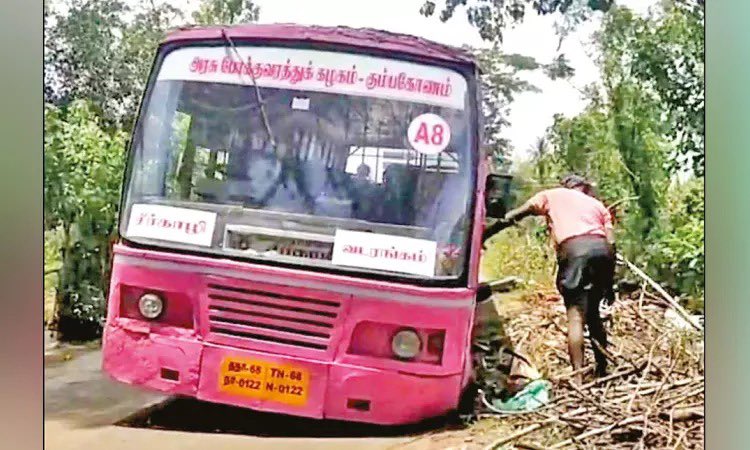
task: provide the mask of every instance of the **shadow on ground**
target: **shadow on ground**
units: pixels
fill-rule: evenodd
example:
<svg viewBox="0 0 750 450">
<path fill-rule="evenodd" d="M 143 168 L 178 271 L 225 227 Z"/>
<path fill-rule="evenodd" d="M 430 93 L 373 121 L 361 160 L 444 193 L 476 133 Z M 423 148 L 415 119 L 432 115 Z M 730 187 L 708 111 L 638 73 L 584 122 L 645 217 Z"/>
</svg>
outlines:
<svg viewBox="0 0 750 450">
<path fill-rule="evenodd" d="M 226 405 L 203 402 L 197 400 L 184 398 L 176 398 L 168 400 L 144 413 L 136 413 L 116 423 L 117 426 L 169 430 L 173 431 L 246 435 L 260 437 L 313 438 L 405 437 L 463 428 L 459 418 L 455 415 L 448 415 L 428 420 L 417 424 L 397 426 L 383 426 L 350 422 L 304 418 L 279 414 L 261 412 Z"/>
</svg>

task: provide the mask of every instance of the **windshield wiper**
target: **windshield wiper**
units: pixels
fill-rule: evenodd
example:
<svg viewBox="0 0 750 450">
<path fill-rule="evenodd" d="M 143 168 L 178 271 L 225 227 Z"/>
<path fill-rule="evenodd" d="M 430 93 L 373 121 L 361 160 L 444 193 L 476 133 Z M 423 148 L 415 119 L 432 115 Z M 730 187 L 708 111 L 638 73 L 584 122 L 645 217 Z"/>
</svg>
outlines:
<svg viewBox="0 0 750 450">
<path fill-rule="evenodd" d="M 314 209 L 314 200 L 304 188 L 304 182 L 300 183 L 300 177 L 299 168 L 289 169 L 286 157 L 282 159 L 281 171 L 274 187 L 268 191 L 265 197 L 261 201 L 264 206 L 275 194 L 281 184 L 287 188 L 287 180 L 291 177 L 299 189 L 299 193 L 303 196 L 305 203 L 309 209 Z M 259 105 L 265 129 L 275 156 L 279 158 L 279 154 L 268 116 L 265 103 L 263 100 L 252 66 L 252 59 L 248 59 L 249 69 L 255 92 L 257 101 Z M 221 28 L 221 33 L 223 38 L 230 46 L 240 63 L 244 63 L 237 49 L 233 41 L 228 35 L 225 28 Z M 242 70 L 238 70 L 238 75 L 242 78 Z M 290 171 L 295 173 L 290 175 Z"/>
<path fill-rule="evenodd" d="M 274 151 L 274 154 L 278 155 L 275 138 L 272 132 L 264 102 L 252 67 L 252 59 L 250 59 L 248 63 L 250 66 L 250 73 L 256 95 L 256 100 L 259 104 L 265 130 L 268 135 L 270 143 Z M 221 31 L 222 36 L 234 52 L 240 63 L 243 62 L 242 58 L 237 49 L 232 39 L 227 35 L 225 27 Z M 242 70 L 238 70 L 238 75 L 242 78 Z"/>
</svg>

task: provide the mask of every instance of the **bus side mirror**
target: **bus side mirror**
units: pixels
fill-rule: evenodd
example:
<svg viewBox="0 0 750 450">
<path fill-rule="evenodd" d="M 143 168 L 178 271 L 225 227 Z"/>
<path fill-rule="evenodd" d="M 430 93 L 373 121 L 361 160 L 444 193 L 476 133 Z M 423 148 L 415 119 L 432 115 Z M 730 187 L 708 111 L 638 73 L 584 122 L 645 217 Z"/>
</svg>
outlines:
<svg viewBox="0 0 750 450">
<path fill-rule="evenodd" d="M 489 174 L 487 178 L 485 189 L 485 206 L 487 218 L 499 219 L 504 217 L 507 211 L 512 177 L 508 175 Z"/>
</svg>

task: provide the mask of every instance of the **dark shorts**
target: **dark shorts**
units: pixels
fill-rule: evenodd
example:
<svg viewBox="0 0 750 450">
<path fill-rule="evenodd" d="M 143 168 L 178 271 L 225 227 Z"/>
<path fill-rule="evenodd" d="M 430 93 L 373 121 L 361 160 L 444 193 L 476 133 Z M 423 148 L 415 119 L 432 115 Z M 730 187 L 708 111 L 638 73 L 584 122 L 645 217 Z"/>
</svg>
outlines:
<svg viewBox="0 0 750 450">
<path fill-rule="evenodd" d="M 615 263 L 614 253 L 612 247 L 603 236 L 578 236 L 565 241 L 558 247 L 558 264 L 557 287 L 563 297 L 566 307 L 579 307 L 586 312 L 595 307 L 598 313 L 599 303 L 603 298 L 611 293 L 613 283 Z"/>
</svg>

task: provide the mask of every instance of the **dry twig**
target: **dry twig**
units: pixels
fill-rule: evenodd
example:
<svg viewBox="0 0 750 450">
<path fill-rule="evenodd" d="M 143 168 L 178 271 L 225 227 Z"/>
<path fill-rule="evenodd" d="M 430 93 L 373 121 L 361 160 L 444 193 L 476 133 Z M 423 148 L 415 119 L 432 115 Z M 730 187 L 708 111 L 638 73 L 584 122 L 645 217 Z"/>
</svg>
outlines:
<svg viewBox="0 0 750 450">
<path fill-rule="evenodd" d="M 571 371 L 569 361 L 557 354 L 566 350 L 566 333 L 563 314 L 543 296 L 533 297 L 503 325 L 509 340 L 516 345 L 522 341 L 525 346 L 515 348 L 529 357 L 543 374 L 563 374 L 546 377 L 553 382 L 553 400 L 541 411 L 518 416 L 503 416 L 503 422 L 517 427 L 518 431 L 499 437 L 485 449 L 493 449 L 512 443 L 517 448 L 560 448 L 565 447 L 622 449 L 629 448 L 701 448 L 703 440 L 704 375 L 702 365 L 695 362 L 702 358 L 702 348 L 697 345 L 703 337 L 701 333 L 676 331 L 665 323 L 664 312 L 671 304 L 660 296 L 654 296 L 645 290 L 631 299 L 621 298 L 608 322 L 608 334 L 612 345 L 606 355 L 611 363 L 611 375 L 576 385 L 569 381 L 580 372 L 590 378 L 590 364 L 579 371 Z M 587 346 L 587 353 L 591 358 L 591 347 Z"/>
</svg>

